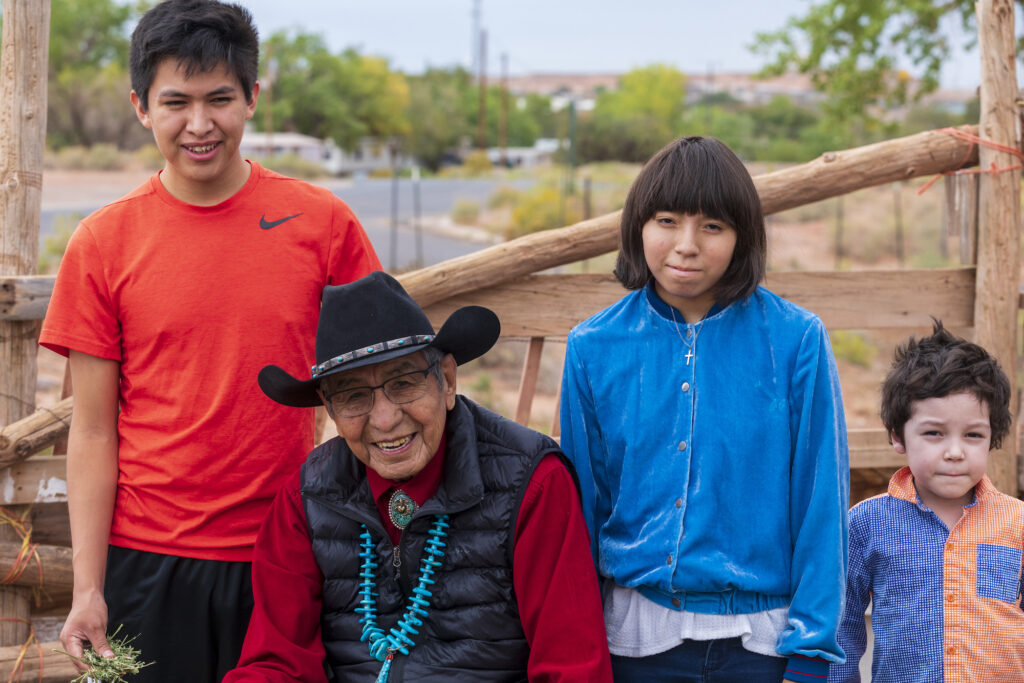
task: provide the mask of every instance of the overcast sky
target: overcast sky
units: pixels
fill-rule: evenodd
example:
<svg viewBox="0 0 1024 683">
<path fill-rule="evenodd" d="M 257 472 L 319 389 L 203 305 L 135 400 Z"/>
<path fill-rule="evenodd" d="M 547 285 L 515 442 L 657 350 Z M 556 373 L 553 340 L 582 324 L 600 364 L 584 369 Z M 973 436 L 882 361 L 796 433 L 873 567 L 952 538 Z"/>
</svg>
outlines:
<svg viewBox="0 0 1024 683">
<path fill-rule="evenodd" d="M 748 49 L 757 32 L 781 28 L 789 17 L 803 14 L 812 3 L 808 0 L 481 0 L 481 25 L 487 32 L 489 73 L 496 75 L 500 72 L 500 54 L 507 53 L 510 75 L 543 72 L 619 72 L 654 63 L 667 63 L 689 73 L 757 70 L 766 60 Z M 334 51 L 356 46 L 363 54 L 387 57 L 393 69 L 419 74 L 425 67 L 471 66 L 473 0 L 235 0 L 251 9 L 263 39 L 279 29 L 299 27 L 323 35 Z M 944 67 L 943 86 L 971 88 L 978 84 L 977 55 L 960 53 Z"/>
</svg>

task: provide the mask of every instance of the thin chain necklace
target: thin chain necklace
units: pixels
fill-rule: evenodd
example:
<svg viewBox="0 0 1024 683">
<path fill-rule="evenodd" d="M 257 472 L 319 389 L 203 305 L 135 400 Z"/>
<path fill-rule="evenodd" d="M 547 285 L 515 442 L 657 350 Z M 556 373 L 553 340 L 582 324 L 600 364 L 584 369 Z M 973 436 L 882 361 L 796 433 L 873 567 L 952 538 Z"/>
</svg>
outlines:
<svg viewBox="0 0 1024 683">
<path fill-rule="evenodd" d="M 675 315 L 675 307 L 669 306 L 675 328 L 679 337 L 687 348 L 687 354 L 685 355 L 687 367 L 690 363 L 690 360 L 695 357 L 695 346 L 700 333 L 702 330 L 704 322 L 703 317 L 697 327 L 697 329 L 692 342 L 687 342 L 681 333 Z"/>
</svg>

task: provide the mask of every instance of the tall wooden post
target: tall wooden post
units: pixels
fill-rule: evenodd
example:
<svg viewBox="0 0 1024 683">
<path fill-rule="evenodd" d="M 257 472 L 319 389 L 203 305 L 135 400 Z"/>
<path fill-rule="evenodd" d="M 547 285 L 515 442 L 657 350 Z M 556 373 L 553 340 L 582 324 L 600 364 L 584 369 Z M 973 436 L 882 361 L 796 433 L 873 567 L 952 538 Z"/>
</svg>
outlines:
<svg viewBox="0 0 1024 683">
<path fill-rule="evenodd" d="M 45 143 L 50 0 L 4 0 L 0 68 L 0 275 L 28 275 L 37 273 L 43 159 Z M 0 321 L 0 427 L 33 413 L 36 384 L 36 361 L 37 321 Z M 5 618 L 28 619 L 31 597 L 27 588 L 0 587 L 0 612 Z M 28 638 L 28 623 L 4 620 L 0 625 L 0 646 L 21 644 Z M 11 527 L 0 527 L 0 539 L 10 538 Z"/>
<path fill-rule="evenodd" d="M 979 211 L 976 298 L 974 320 L 976 341 L 996 356 L 1011 379 L 1011 414 L 1016 416 L 1017 406 L 1016 350 L 1017 306 L 1020 272 L 1020 170 L 981 173 L 979 184 Z M 1017 97 L 1016 46 L 1014 31 L 1014 2 L 1010 0 L 981 0 L 976 6 L 981 62 L 981 110 L 979 136 L 995 143 L 1017 149 L 1020 145 L 1015 101 Z M 997 487 L 1008 494 L 1017 495 L 1019 488 L 1018 479 L 1016 422 L 1001 449 L 990 454 L 988 473 Z M 1020 162 L 1014 155 L 983 145 L 979 149 L 979 165 L 981 170 L 1009 168 Z"/>
</svg>

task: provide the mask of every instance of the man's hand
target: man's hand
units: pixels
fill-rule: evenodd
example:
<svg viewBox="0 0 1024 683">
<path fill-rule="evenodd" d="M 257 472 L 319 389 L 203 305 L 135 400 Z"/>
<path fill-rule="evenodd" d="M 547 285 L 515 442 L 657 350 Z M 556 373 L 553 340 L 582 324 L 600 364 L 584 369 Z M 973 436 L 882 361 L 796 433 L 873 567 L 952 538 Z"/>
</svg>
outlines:
<svg viewBox="0 0 1024 683">
<path fill-rule="evenodd" d="M 60 635 L 60 639 L 65 651 L 74 657 L 81 658 L 86 643 L 91 644 L 94 651 L 107 658 L 113 657 L 114 653 L 106 640 L 107 608 L 101 593 L 91 593 L 89 596 L 74 596 L 72 607 Z M 74 664 L 80 672 L 84 672 L 88 667 L 78 659 L 73 659 Z"/>
</svg>

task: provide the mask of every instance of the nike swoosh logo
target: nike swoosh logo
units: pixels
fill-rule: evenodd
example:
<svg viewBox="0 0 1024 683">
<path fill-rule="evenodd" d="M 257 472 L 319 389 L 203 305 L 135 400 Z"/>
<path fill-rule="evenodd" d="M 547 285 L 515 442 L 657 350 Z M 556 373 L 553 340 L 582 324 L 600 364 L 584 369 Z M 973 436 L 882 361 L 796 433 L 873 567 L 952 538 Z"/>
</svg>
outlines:
<svg viewBox="0 0 1024 683">
<path fill-rule="evenodd" d="M 260 221 L 260 228 L 266 230 L 271 229 L 287 221 L 302 215 L 301 211 L 300 213 L 274 221 L 267 221 L 265 215 L 261 216 Z"/>
</svg>

